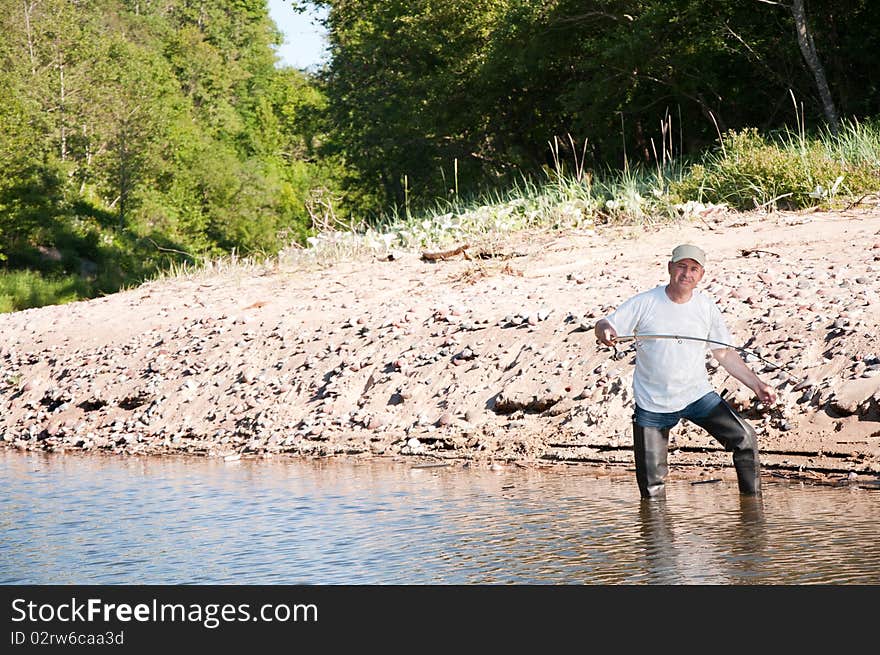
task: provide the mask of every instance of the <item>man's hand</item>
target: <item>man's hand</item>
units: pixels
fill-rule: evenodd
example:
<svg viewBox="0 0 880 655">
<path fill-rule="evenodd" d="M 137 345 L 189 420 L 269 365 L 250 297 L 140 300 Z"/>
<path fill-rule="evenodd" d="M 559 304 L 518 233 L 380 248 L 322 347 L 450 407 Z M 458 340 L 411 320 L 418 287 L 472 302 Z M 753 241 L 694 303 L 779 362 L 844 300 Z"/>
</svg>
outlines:
<svg viewBox="0 0 880 655">
<path fill-rule="evenodd" d="M 775 389 L 766 383 L 759 379 L 758 379 L 756 385 L 752 388 L 759 400 L 766 406 L 773 405 L 776 401 L 777 395 Z"/>
<path fill-rule="evenodd" d="M 616 340 L 618 335 L 616 331 L 607 320 L 602 319 L 595 324 L 594 332 L 596 337 L 599 342 L 607 346 L 614 346 Z"/>
<path fill-rule="evenodd" d="M 712 350 L 713 355 L 726 371 L 753 391 L 761 402 L 767 406 L 772 405 L 776 400 L 776 390 L 759 378 L 747 365 L 736 351 L 731 348 L 719 348 Z"/>
</svg>

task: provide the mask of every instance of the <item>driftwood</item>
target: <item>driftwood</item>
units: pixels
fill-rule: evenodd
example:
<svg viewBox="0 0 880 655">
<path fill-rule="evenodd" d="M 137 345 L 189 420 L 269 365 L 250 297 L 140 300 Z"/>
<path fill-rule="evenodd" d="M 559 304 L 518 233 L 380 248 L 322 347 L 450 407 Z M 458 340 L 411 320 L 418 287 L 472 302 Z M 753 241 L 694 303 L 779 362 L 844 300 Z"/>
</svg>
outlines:
<svg viewBox="0 0 880 655">
<path fill-rule="evenodd" d="M 761 253 L 772 255 L 776 257 L 780 257 L 779 253 L 776 253 L 764 250 L 754 249 L 740 249 L 741 256 L 746 257 L 752 254 L 756 254 Z"/>
<path fill-rule="evenodd" d="M 849 204 L 845 209 L 845 211 L 849 210 L 855 207 L 860 204 L 868 198 L 875 198 L 880 200 L 880 194 L 873 193 L 869 193 L 864 195 L 857 200 Z"/>
<path fill-rule="evenodd" d="M 469 248 L 469 244 L 464 244 L 453 249 L 439 252 L 423 252 L 421 256 L 423 260 L 430 261 L 443 261 L 458 255 L 463 255 L 465 259 L 472 259 L 465 251 Z"/>
</svg>

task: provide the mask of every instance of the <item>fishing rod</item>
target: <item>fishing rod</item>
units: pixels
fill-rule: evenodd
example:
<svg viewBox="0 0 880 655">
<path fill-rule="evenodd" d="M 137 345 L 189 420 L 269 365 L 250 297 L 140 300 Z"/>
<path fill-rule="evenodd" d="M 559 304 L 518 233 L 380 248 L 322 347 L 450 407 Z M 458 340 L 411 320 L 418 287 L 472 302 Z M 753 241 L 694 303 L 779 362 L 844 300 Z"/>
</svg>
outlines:
<svg viewBox="0 0 880 655">
<path fill-rule="evenodd" d="M 746 348 L 706 338 L 678 335 L 656 334 L 635 334 L 631 335 L 619 336 L 614 338 L 613 348 L 616 356 L 617 350 L 617 344 L 623 342 L 633 341 L 637 342 L 641 339 L 660 339 L 687 340 L 704 342 L 730 348 L 747 354 L 753 356 L 766 364 L 771 366 L 776 369 L 780 370 L 788 376 L 790 381 L 800 384 L 800 380 L 796 378 L 789 373 L 782 367 L 764 358 L 757 353 Z"/>
</svg>

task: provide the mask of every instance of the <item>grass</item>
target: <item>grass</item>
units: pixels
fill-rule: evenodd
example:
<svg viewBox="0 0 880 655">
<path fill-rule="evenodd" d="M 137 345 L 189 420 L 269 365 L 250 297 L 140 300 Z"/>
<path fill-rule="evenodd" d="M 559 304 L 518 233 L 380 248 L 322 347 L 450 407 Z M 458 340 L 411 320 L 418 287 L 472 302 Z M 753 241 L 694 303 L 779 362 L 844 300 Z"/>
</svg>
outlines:
<svg viewBox="0 0 880 655">
<path fill-rule="evenodd" d="M 707 154 L 679 180 L 670 185 L 670 192 L 677 200 L 690 199 L 704 202 L 723 203 L 737 210 L 771 209 L 840 208 L 862 195 L 877 192 L 880 187 L 880 123 L 874 122 L 863 124 L 853 121 L 844 123 L 836 135 L 824 130 L 809 139 L 801 128 L 765 136 L 752 129 L 727 133 L 722 138 L 721 148 Z"/>
<path fill-rule="evenodd" d="M 470 201 L 440 200 L 421 213 L 391 211 L 374 225 L 343 229 L 324 229 L 308 239 L 308 248 L 293 247 L 282 254 L 287 260 L 309 260 L 327 265 L 341 259 L 369 255 L 383 256 L 395 251 L 437 251 L 466 243 L 489 252 L 501 252 L 507 234 L 523 230 L 571 230 L 594 231 L 599 226 L 612 223 L 648 224 L 687 218 L 693 213 L 695 203 L 677 203 L 669 193 L 670 184 L 682 176 L 681 163 L 668 161 L 650 169 L 638 166 L 621 171 L 606 170 L 601 176 L 574 166 L 570 172 L 562 165 L 546 169 L 544 180 L 522 179 L 512 186 Z"/>
<path fill-rule="evenodd" d="M 606 224 L 640 225 L 692 219 L 716 207 L 738 210 L 802 209 L 812 207 L 835 209 L 880 189 L 880 122 L 844 122 L 836 135 L 824 130 L 809 137 L 800 119 L 797 129 L 764 136 L 752 128 L 719 135 L 719 145 L 694 162 L 671 157 L 671 125 L 667 125 L 659 152 L 652 142 L 655 163 L 651 166 L 625 165 L 623 170 L 590 171 L 571 138 L 571 161 L 562 161 L 557 140 L 550 143 L 555 165 L 545 170 L 544 180 L 523 179 L 511 187 L 468 202 L 443 200 L 417 215 L 393 210 L 375 225 L 343 230 L 326 229 L 310 238 L 308 249 L 287 251 L 291 258 L 309 259 L 327 265 L 344 258 L 387 253 L 392 250 L 441 250 L 456 244 L 503 244 L 504 234 L 523 229 L 568 229 L 591 230 Z"/>
<path fill-rule="evenodd" d="M 796 129 L 763 136 L 752 128 L 719 135 L 719 145 L 693 162 L 671 156 L 671 122 L 665 129 L 659 153 L 652 141 L 654 163 L 649 166 L 625 164 L 624 170 L 588 170 L 584 162 L 585 145 L 580 154 L 569 136 L 571 160 L 563 161 L 557 139 L 549 144 L 554 161 L 540 179 L 522 178 L 513 186 L 471 199 L 441 199 L 423 211 L 413 213 L 408 201 L 404 211 L 394 208 L 371 225 L 362 220 L 344 223 L 335 216 L 331 202 L 326 197 L 320 217 L 312 217 L 316 229 L 305 245 L 293 244 L 274 256 L 244 257 L 235 254 L 194 264 L 171 264 L 151 277 L 151 281 L 173 278 L 208 278 L 227 274 L 252 275 L 285 270 L 324 269 L 343 261 L 371 257 L 387 258 L 397 252 L 438 251 L 465 244 L 488 253 L 503 254 L 508 234 L 523 230 L 565 230 L 592 231 L 609 224 L 638 226 L 698 218 L 706 209 L 767 210 L 819 207 L 833 209 L 880 191 L 880 121 L 844 122 L 836 135 L 824 130 L 808 136 L 800 119 Z M 35 272 L 0 273 L 0 313 L 88 297 L 89 287 L 75 276 L 44 278 Z"/>
<path fill-rule="evenodd" d="M 264 256 L 253 256 L 241 257 L 236 251 L 226 256 L 210 259 L 200 262 L 170 262 L 167 267 L 159 270 L 149 281 L 158 281 L 183 278 L 190 279 L 207 279 L 232 274 L 261 274 L 276 266 L 276 258 Z"/>
<path fill-rule="evenodd" d="M 4 313 L 48 305 L 61 304 L 76 301 L 87 296 L 90 290 L 88 283 L 79 276 L 73 275 L 46 277 L 37 272 L 26 270 L 21 271 L 0 272 L 0 313 Z"/>
</svg>

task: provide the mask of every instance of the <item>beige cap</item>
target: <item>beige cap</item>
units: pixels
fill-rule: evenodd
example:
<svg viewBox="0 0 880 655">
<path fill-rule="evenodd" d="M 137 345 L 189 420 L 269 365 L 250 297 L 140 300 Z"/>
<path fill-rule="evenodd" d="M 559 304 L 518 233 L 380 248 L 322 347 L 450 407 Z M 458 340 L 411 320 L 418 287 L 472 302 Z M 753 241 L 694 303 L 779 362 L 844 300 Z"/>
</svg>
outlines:
<svg viewBox="0 0 880 655">
<path fill-rule="evenodd" d="M 691 259 L 697 262 L 702 266 L 705 267 L 706 256 L 704 251 L 695 245 L 687 244 L 683 244 L 673 248 L 671 262 L 674 263 L 684 259 Z"/>
</svg>

